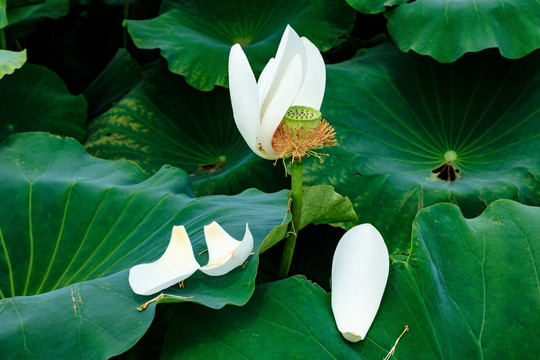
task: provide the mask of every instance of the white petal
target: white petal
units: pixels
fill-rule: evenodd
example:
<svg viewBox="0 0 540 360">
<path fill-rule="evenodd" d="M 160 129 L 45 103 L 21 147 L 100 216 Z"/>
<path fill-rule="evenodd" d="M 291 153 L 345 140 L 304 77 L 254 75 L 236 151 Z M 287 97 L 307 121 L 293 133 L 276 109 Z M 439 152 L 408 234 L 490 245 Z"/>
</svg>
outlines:
<svg viewBox="0 0 540 360">
<path fill-rule="evenodd" d="M 200 266 L 194 256 L 191 243 L 184 227 L 182 226 L 174 226 L 169 244 L 163 255 L 155 262 L 137 265 L 131 268 L 129 272 L 129 283 L 134 292 L 141 295 L 150 295 L 169 287 L 191 276 Z"/>
<path fill-rule="evenodd" d="M 259 132 L 259 141 L 266 152 L 272 155 L 276 155 L 271 146 L 272 137 L 275 131 L 289 107 L 291 106 L 301 86 L 305 76 L 305 70 L 307 66 L 307 61 L 304 44 L 294 30 L 289 26 L 287 26 L 280 43 L 272 69 L 272 74 L 268 76 L 269 88 L 268 92 L 261 102 L 261 126 Z"/>
<path fill-rule="evenodd" d="M 317 47 L 306 38 L 302 37 L 306 52 L 307 58 L 307 67 L 304 81 L 293 103 L 293 105 L 307 106 L 319 110 L 323 100 L 325 90 L 326 74 L 326 70 L 324 61 Z"/>
<path fill-rule="evenodd" d="M 259 103 L 262 104 L 267 95 L 270 88 L 271 82 L 275 75 L 275 59 L 271 58 L 261 73 L 257 82 L 259 94 Z"/>
<path fill-rule="evenodd" d="M 208 264 L 199 269 L 206 274 L 212 276 L 218 276 L 226 274 L 238 266 L 242 265 L 250 255 L 253 249 L 253 237 L 249 230 L 247 223 L 246 226 L 246 231 L 242 241 L 234 240 L 217 222 L 212 222 L 211 224 L 204 227 L 205 236 L 208 248 L 209 257 Z"/>
<path fill-rule="evenodd" d="M 374 319 L 380 304 L 388 278 L 389 268 L 389 260 L 387 248 L 381 235 L 371 224 L 361 224 L 350 229 L 339 242 L 334 255 L 332 269 L 332 289 L 331 296 L 332 308 L 338 329 L 347 340 L 354 342 L 365 339 L 367 333 Z"/>
<path fill-rule="evenodd" d="M 259 132 L 260 122 L 260 114 L 258 88 L 255 78 L 246 56 L 239 44 L 234 44 L 230 50 L 228 70 L 229 72 L 229 88 L 234 118 L 238 129 L 251 150 L 261 157 L 269 158 L 259 151 L 257 137 Z"/>
</svg>

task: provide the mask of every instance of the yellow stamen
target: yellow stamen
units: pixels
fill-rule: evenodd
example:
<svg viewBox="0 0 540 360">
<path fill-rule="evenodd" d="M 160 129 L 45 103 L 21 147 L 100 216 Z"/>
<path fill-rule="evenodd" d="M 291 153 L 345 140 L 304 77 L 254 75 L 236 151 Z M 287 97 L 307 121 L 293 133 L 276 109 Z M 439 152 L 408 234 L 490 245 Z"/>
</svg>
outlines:
<svg viewBox="0 0 540 360">
<path fill-rule="evenodd" d="M 319 153 L 314 150 L 337 145 L 337 141 L 335 138 L 335 130 L 326 120 L 322 120 L 317 127 L 312 129 L 304 136 L 302 127 L 298 129 L 288 129 L 281 123 L 276 130 L 273 136 L 272 142 L 272 146 L 275 152 L 278 153 L 280 158 L 291 157 L 291 162 L 302 159 L 306 156 L 314 156 L 323 161 L 322 156 L 328 156 L 328 154 Z"/>
</svg>

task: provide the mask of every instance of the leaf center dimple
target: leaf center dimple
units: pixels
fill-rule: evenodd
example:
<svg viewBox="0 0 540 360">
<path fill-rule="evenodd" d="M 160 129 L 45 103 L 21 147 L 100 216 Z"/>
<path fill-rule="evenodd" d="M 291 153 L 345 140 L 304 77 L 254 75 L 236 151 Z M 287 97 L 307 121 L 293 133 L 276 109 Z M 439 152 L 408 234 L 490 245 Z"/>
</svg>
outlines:
<svg viewBox="0 0 540 360">
<path fill-rule="evenodd" d="M 457 160 L 457 153 L 455 151 L 451 150 L 449 151 L 447 151 L 444 155 L 445 160 L 448 162 L 452 162 L 456 160 Z"/>
<path fill-rule="evenodd" d="M 227 158 L 223 155 L 224 156 L 219 156 L 214 162 L 207 164 L 200 164 L 196 172 L 197 173 L 204 173 L 202 172 L 213 173 L 219 171 L 220 171 L 225 168 L 227 162 Z"/>
</svg>

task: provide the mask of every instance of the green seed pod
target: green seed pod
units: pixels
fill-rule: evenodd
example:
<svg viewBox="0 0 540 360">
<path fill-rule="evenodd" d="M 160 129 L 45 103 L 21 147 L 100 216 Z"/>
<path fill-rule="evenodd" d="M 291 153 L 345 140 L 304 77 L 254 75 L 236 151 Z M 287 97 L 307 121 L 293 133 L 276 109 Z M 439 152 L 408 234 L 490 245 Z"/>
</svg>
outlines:
<svg viewBox="0 0 540 360">
<path fill-rule="evenodd" d="M 287 129 L 291 129 L 298 130 L 301 128 L 303 129 L 302 133 L 304 137 L 312 129 L 317 128 L 322 118 L 321 112 L 312 108 L 303 106 L 291 106 L 288 110 L 283 119 L 283 124 Z"/>
</svg>

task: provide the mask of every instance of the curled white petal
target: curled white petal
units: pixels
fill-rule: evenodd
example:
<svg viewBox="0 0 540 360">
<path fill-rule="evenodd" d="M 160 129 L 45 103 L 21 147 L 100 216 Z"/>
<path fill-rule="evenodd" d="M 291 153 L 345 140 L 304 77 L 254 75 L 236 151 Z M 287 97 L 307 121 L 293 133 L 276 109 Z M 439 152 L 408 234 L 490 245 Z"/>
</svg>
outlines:
<svg viewBox="0 0 540 360">
<path fill-rule="evenodd" d="M 169 244 L 163 255 L 157 260 L 151 263 L 137 265 L 131 268 L 129 272 L 129 283 L 133 291 L 140 295 L 151 295 L 171 286 L 191 276 L 200 266 L 195 258 L 190 240 L 184 226 L 174 226 Z"/>
<path fill-rule="evenodd" d="M 388 251 L 381 235 L 371 224 L 361 224 L 350 229 L 339 242 L 334 255 L 332 269 L 332 285 L 331 300 L 333 313 L 338 329 L 347 341 L 356 342 L 364 339 L 374 319 L 380 305 L 389 274 L 389 260 Z"/>
<path fill-rule="evenodd" d="M 231 237 L 219 224 L 214 221 L 211 224 L 204 227 L 205 236 L 208 248 L 209 257 L 208 264 L 200 268 L 201 271 L 210 276 L 218 276 L 226 274 L 235 268 L 243 264 L 250 255 L 253 249 L 253 237 L 246 223 L 246 231 L 243 240 L 239 241 Z"/>
</svg>

